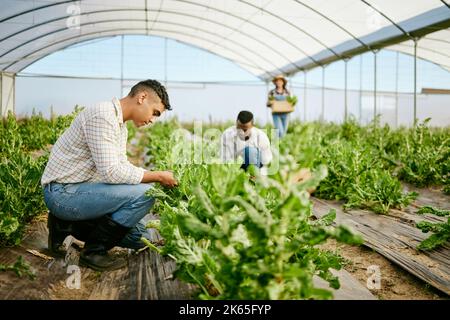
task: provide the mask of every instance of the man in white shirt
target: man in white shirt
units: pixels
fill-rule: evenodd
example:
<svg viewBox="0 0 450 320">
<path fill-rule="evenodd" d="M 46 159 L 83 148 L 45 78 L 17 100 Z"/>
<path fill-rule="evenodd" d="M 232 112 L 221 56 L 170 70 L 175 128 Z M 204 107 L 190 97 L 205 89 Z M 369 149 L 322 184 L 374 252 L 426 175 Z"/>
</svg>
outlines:
<svg viewBox="0 0 450 320">
<path fill-rule="evenodd" d="M 248 111 L 241 111 L 238 115 L 236 125 L 226 129 L 222 135 L 221 144 L 222 146 L 221 151 L 222 161 L 228 163 L 238 161 L 242 161 L 242 168 L 246 171 L 250 164 L 260 168 L 266 169 L 272 159 L 272 153 L 270 147 L 270 142 L 266 133 L 261 129 L 254 127 L 254 118 L 252 113 Z M 241 158 L 243 160 L 237 160 Z"/>
<path fill-rule="evenodd" d="M 44 199 L 49 211 L 49 249 L 57 254 L 63 254 L 62 243 L 67 235 L 72 235 L 86 242 L 80 256 L 80 263 L 96 270 L 111 270 L 120 268 L 126 265 L 126 260 L 108 255 L 108 251 L 116 245 L 135 249 L 141 247 L 140 238 L 146 230 L 139 222 L 149 211 L 155 200 L 145 194 L 153 186 L 149 183 L 157 182 L 169 188 L 178 185 L 170 171 L 148 171 L 133 165 L 127 160 L 126 147 L 128 133 L 125 121 L 133 121 L 137 127 L 153 123 L 164 111 L 171 109 L 165 87 L 153 79 L 140 82 L 132 87 L 128 96 L 101 103 L 80 112 L 70 126 L 57 141 L 53 147 L 41 180 L 44 191 Z"/>
</svg>

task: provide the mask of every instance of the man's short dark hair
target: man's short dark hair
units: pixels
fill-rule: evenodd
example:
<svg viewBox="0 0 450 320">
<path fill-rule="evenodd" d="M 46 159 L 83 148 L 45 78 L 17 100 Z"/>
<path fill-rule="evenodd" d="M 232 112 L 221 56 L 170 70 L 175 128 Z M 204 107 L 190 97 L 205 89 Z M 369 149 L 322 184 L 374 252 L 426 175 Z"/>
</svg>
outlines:
<svg viewBox="0 0 450 320">
<path fill-rule="evenodd" d="M 238 115 L 237 119 L 240 123 L 245 124 L 251 121 L 253 121 L 253 114 L 249 111 L 241 111 Z"/>
<path fill-rule="evenodd" d="M 170 110 L 172 109 L 170 105 L 169 98 L 165 88 L 161 83 L 155 80 L 149 80 L 142 81 L 133 86 L 130 91 L 128 95 L 128 96 L 133 97 L 137 94 L 145 90 L 152 91 L 157 94 L 157 95 L 161 100 L 166 110 Z"/>
</svg>

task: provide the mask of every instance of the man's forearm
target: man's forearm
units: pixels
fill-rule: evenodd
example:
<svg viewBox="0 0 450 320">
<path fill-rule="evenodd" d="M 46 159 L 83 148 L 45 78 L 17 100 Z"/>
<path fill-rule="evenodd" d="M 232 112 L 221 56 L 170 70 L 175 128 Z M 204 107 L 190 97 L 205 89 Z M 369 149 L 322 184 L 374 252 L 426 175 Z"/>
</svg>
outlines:
<svg viewBox="0 0 450 320">
<path fill-rule="evenodd" d="M 144 171 L 144 175 L 141 182 L 143 183 L 160 182 L 161 182 L 161 178 L 160 171 Z"/>
</svg>

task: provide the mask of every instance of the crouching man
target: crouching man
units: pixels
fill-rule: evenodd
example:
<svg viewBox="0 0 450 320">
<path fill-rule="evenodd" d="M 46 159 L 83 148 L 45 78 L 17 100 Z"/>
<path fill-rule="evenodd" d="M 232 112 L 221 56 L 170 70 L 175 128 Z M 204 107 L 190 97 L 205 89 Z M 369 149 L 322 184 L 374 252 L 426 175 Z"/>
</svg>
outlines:
<svg viewBox="0 0 450 320">
<path fill-rule="evenodd" d="M 62 244 L 67 235 L 72 235 L 86 243 L 80 254 L 80 263 L 96 270 L 113 270 L 126 266 L 126 259 L 114 257 L 107 252 L 115 246 L 137 249 L 143 246 L 140 240 L 141 236 L 147 236 L 145 227 L 140 221 L 149 211 L 154 203 L 154 199 L 145 195 L 155 181 L 167 187 L 173 187 L 178 184 L 170 171 L 147 171 L 131 164 L 127 159 L 126 151 L 127 133 L 126 121 L 132 121 L 139 127 L 153 123 L 166 110 L 171 109 L 165 87 L 155 80 L 145 80 L 132 87 L 128 95 L 120 100 L 116 98 L 85 109 L 75 118 L 71 125 L 57 141 L 53 147 L 41 180 L 44 191 L 44 199 L 49 211 L 48 223 L 49 231 L 49 249 L 56 254 L 63 254 Z"/>
<path fill-rule="evenodd" d="M 267 173 L 267 167 L 272 159 L 272 153 L 270 147 L 270 142 L 268 137 L 264 131 L 254 126 L 254 121 L 253 114 L 248 111 L 241 111 L 238 115 L 236 125 L 226 129 L 222 135 L 221 142 L 222 146 L 221 151 L 221 155 L 223 163 L 235 162 L 240 157 L 242 157 L 243 161 L 241 168 L 245 170 L 251 165 L 263 170 L 261 170 L 262 175 Z"/>
</svg>

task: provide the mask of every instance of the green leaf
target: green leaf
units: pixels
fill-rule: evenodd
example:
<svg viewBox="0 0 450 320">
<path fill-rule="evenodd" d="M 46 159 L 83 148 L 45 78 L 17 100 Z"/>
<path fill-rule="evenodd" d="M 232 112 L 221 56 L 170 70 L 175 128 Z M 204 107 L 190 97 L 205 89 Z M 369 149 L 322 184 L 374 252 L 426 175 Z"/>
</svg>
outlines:
<svg viewBox="0 0 450 320">
<path fill-rule="evenodd" d="M 428 213 L 433 214 L 439 216 L 445 216 L 450 215 L 450 210 L 443 210 L 435 208 L 431 206 L 424 206 L 420 208 L 417 213 L 419 214 L 423 214 Z"/>
</svg>

